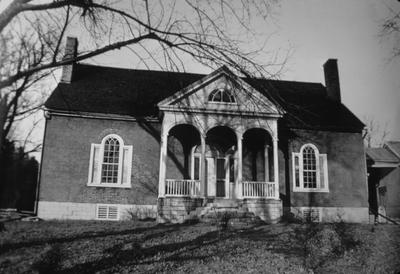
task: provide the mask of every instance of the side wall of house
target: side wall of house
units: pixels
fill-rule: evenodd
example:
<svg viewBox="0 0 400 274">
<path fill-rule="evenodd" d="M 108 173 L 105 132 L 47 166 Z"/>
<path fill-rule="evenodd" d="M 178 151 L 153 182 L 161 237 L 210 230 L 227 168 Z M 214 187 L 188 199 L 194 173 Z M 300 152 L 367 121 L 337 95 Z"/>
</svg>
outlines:
<svg viewBox="0 0 400 274">
<path fill-rule="evenodd" d="M 132 208 L 132 211 L 138 212 L 144 217 L 155 217 L 158 191 L 158 176 L 160 147 L 159 143 L 160 135 L 160 124 L 155 122 L 143 122 L 80 118 L 53 115 L 46 121 L 47 125 L 43 155 L 38 208 L 38 215 L 43 218 L 94 219 L 96 215 L 96 204 L 111 204 L 120 205 L 120 210 Z M 118 134 L 123 140 L 125 145 L 132 145 L 133 149 L 131 183 L 131 188 L 115 188 L 87 186 L 89 167 L 91 143 L 100 144 L 103 138 L 110 133 Z"/>
<path fill-rule="evenodd" d="M 379 204 L 385 208 L 386 214 L 389 217 L 396 218 L 400 218 L 400 198 L 399 200 L 400 194 L 400 166 L 395 169 L 389 170 L 381 180 L 380 179 L 379 186 L 380 188 L 385 186 L 386 188 L 384 193 L 378 193 L 380 199 Z"/>
<path fill-rule="evenodd" d="M 368 222 L 368 199 L 365 157 L 364 148 L 362 138 L 360 133 L 350 133 L 323 131 L 303 130 L 290 130 L 284 137 L 287 147 L 280 148 L 280 180 L 287 183 L 281 183 L 281 192 L 286 210 L 289 210 L 296 215 L 301 215 L 304 208 L 313 208 L 320 212 L 320 220 L 326 222 L 336 221 L 357 222 Z M 294 182 L 292 164 L 292 152 L 299 152 L 302 146 L 309 143 L 314 144 L 318 149 L 320 154 L 327 154 L 328 168 L 328 172 L 329 192 L 325 193 L 321 192 L 293 192 Z"/>
</svg>

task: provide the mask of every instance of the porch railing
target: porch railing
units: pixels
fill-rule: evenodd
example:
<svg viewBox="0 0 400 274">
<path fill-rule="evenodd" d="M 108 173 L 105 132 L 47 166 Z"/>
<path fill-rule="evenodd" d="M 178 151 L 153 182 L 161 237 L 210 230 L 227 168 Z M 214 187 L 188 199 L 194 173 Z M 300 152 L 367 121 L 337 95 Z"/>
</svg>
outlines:
<svg viewBox="0 0 400 274">
<path fill-rule="evenodd" d="M 242 182 L 242 197 L 245 198 L 274 198 L 275 196 L 275 183 L 273 182 L 248 181 L 247 181 Z"/>
<path fill-rule="evenodd" d="M 171 179 L 166 179 L 165 190 L 165 195 L 168 196 L 181 196 L 179 197 L 186 196 L 194 197 L 200 195 L 200 181 L 198 180 L 191 180 Z"/>
</svg>

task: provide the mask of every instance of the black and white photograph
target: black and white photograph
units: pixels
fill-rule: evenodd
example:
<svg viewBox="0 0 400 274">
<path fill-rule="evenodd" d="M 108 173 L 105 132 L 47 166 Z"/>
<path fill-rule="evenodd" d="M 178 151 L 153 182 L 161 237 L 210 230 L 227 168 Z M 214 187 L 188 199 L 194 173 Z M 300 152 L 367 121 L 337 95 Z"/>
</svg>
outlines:
<svg viewBox="0 0 400 274">
<path fill-rule="evenodd" d="M 400 273 L 400 0 L 93 0 L 0 0 L 0 273 L 380 273 Z"/>
</svg>

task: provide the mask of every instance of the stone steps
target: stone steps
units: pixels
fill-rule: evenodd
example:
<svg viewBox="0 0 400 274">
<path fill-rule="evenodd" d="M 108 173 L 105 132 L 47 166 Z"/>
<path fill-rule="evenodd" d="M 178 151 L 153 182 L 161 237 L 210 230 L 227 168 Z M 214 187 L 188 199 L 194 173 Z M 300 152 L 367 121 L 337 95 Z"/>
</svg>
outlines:
<svg viewBox="0 0 400 274">
<path fill-rule="evenodd" d="M 186 219 L 187 221 L 192 220 L 197 220 L 201 222 L 209 223 L 213 223 L 221 225 L 225 225 L 229 227 L 238 228 L 248 227 L 254 225 L 264 223 L 261 219 L 252 212 L 249 211 L 247 207 L 244 207 L 236 201 L 230 200 L 215 200 L 209 203 L 205 206 L 197 208 L 189 213 Z"/>
</svg>

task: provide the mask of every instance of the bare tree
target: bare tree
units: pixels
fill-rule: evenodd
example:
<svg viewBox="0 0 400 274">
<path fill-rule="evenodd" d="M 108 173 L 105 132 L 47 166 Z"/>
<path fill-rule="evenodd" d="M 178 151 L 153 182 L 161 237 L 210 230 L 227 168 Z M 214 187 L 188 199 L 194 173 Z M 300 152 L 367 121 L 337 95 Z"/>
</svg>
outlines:
<svg viewBox="0 0 400 274">
<path fill-rule="evenodd" d="M 286 60 L 284 56 L 280 62 L 277 55 L 269 55 L 272 59 L 256 62 L 255 58 L 267 47 L 265 43 L 260 48 L 244 50 L 259 36 L 252 28 L 253 19 L 267 20 L 274 0 L 208 1 L 186 0 L 179 1 L 145 0 L 130 1 L 58 0 L 49 1 L 13 0 L 0 14 L 0 101 L 0 148 L 16 119 L 21 115 L 25 115 L 38 108 L 42 101 L 32 99 L 31 90 L 50 74 L 55 68 L 93 57 L 112 50 L 127 47 L 136 55 L 144 66 L 157 65 L 161 69 L 181 71 L 185 69 L 185 58 L 189 57 L 204 65 L 212 67 L 227 65 L 232 69 L 247 76 L 272 77 L 279 73 Z M 86 33 L 85 50 L 73 57 L 63 58 L 63 41 L 67 33 L 74 28 Z M 241 33 L 246 35 L 245 41 L 239 40 Z"/>
<path fill-rule="evenodd" d="M 393 44 L 392 57 L 396 58 L 400 57 L 400 4 L 400 0 L 398 0 L 399 3 L 395 3 L 396 6 L 394 8 L 388 7 L 389 13 L 390 11 L 390 16 L 384 20 L 384 21 L 381 27 L 381 35 L 382 37 L 391 39 Z"/>
<path fill-rule="evenodd" d="M 365 124 L 366 124 L 366 128 L 364 129 L 363 136 L 365 146 L 369 148 L 372 147 L 382 147 L 383 145 L 390 133 L 388 129 L 388 123 L 382 124 L 384 125 L 379 124 L 376 120 L 370 117 L 366 117 L 364 120 Z"/>
</svg>

